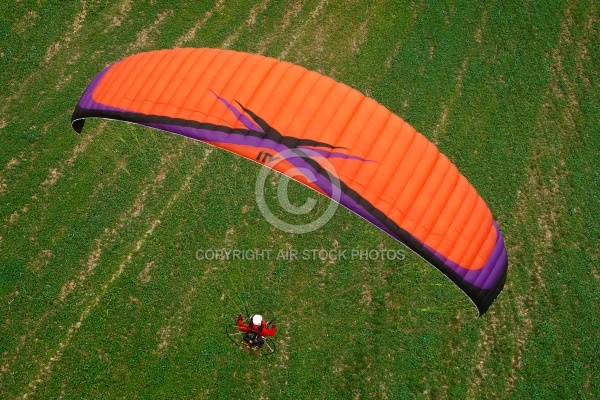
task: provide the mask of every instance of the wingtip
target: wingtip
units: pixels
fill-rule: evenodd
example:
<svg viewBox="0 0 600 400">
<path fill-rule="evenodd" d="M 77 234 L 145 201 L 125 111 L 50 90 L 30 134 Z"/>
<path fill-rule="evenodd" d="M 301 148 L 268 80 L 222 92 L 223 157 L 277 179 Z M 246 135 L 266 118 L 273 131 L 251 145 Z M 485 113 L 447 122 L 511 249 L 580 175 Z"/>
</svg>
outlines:
<svg viewBox="0 0 600 400">
<path fill-rule="evenodd" d="M 85 123 L 85 119 L 74 119 L 76 120 L 72 120 L 71 123 L 73 130 L 78 133 L 81 133 L 83 129 Z"/>
</svg>

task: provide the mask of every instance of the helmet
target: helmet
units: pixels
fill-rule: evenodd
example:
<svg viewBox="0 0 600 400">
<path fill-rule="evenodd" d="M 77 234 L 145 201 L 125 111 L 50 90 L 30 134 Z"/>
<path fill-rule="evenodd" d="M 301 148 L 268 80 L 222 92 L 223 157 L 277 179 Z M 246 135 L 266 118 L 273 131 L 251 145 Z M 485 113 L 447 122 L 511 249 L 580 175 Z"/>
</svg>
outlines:
<svg viewBox="0 0 600 400">
<path fill-rule="evenodd" d="M 254 315 L 252 318 L 252 323 L 255 325 L 261 325 L 262 321 L 262 316 L 260 315 Z"/>
</svg>

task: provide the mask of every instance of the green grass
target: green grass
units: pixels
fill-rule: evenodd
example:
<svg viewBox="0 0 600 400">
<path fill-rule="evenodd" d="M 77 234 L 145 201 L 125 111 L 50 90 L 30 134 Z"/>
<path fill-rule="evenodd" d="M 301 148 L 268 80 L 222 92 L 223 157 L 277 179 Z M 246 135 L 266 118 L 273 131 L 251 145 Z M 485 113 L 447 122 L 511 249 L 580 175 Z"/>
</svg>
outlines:
<svg viewBox="0 0 600 400">
<path fill-rule="evenodd" d="M 0 303 L 0 398 L 231 398 L 252 395 L 268 398 L 598 398 L 599 352 L 600 160 L 598 8 L 592 1 L 487 2 L 449 5 L 445 2 L 308 2 L 223 2 L 220 9 L 212 2 L 87 2 L 83 5 L 60 2 L 5 2 L 0 5 Z M 204 18 L 205 22 L 184 45 L 192 47 L 222 47 L 279 57 L 327 74 L 373 97 L 436 142 L 486 200 L 500 224 L 510 253 L 507 287 L 485 316 L 479 319 L 468 299 L 435 269 L 407 250 L 405 261 L 269 261 L 197 261 L 197 249 L 402 249 L 399 244 L 344 208 L 324 227 L 307 235 L 290 235 L 273 228 L 261 215 L 253 197 L 258 165 L 229 154 L 173 135 L 116 122 L 88 121 L 83 136 L 73 134 L 68 118 L 87 83 L 106 65 L 136 52 L 171 47 Z M 234 349 L 223 332 L 247 299 L 253 311 L 278 318 L 277 355 L 258 360 Z M 297 206 L 314 192 L 291 182 L 290 195 Z M 268 192 L 268 204 L 275 204 L 276 191 Z M 328 206 L 321 197 L 317 211 Z"/>
</svg>

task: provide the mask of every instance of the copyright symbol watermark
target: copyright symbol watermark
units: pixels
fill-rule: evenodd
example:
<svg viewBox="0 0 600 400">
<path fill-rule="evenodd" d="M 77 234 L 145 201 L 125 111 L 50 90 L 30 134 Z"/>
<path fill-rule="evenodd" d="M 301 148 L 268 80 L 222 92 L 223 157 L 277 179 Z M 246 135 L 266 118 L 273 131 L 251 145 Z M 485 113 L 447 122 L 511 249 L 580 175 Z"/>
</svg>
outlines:
<svg viewBox="0 0 600 400">
<path fill-rule="evenodd" d="M 341 187 L 336 170 L 326 157 L 315 151 L 307 148 L 300 149 L 287 149 L 274 155 L 265 154 L 263 158 L 266 163 L 260 171 L 256 180 L 255 193 L 256 200 L 259 210 L 271 225 L 287 233 L 309 233 L 324 226 L 335 214 L 341 198 Z M 269 207 L 265 199 L 265 187 L 268 177 L 280 163 L 287 163 L 292 165 L 286 169 L 286 175 L 279 178 L 277 182 L 277 196 L 279 207 L 287 213 L 295 216 L 308 214 L 315 209 L 317 203 L 316 199 L 309 197 L 303 205 L 297 206 L 290 201 L 288 194 L 288 186 L 290 178 L 302 177 L 322 189 L 331 199 L 325 211 L 317 217 L 309 216 L 308 220 L 301 223 L 287 222 L 275 215 Z"/>
</svg>

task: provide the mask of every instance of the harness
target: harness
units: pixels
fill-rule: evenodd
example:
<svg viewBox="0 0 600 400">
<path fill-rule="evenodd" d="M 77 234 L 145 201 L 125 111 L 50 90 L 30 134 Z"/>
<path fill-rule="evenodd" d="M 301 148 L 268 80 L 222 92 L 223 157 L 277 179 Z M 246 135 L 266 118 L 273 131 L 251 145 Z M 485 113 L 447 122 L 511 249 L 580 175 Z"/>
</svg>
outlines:
<svg viewBox="0 0 600 400">
<path fill-rule="evenodd" d="M 247 339 L 250 344 L 254 344 L 254 343 L 258 338 L 262 336 L 262 332 L 264 327 L 262 323 L 258 326 L 258 329 L 254 329 L 251 327 L 255 324 L 252 323 L 252 317 L 250 317 L 248 323 Z"/>
</svg>

